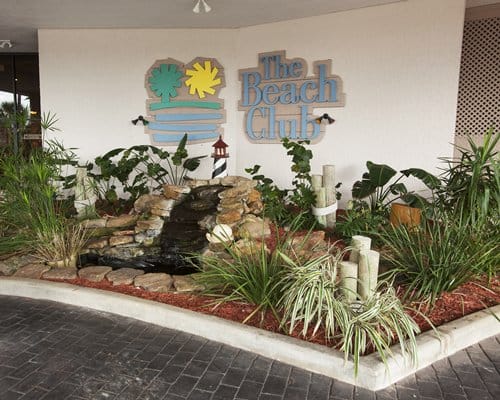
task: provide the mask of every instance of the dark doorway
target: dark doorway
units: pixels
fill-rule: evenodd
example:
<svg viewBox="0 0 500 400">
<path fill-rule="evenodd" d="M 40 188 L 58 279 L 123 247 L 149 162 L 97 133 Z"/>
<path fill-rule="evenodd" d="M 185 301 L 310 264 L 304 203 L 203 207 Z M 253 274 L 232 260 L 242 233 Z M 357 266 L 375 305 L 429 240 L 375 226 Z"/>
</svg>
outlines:
<svg viewBox="0 0 500 400">
<path fill-rule="evenodd" d="M 0 148 L 5 151 L 17 153 L 27 151 L 34 147 L 41 146 L 40 107 L 39 67 L 37 54 L 0 54 Z"/>
</svg>

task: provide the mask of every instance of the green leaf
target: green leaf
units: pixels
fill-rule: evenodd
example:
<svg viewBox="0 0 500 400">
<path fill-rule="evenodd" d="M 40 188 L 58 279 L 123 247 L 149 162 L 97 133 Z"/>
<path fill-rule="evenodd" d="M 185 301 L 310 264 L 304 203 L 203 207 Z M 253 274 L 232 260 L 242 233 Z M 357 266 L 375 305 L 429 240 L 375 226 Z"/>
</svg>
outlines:
<svg viewBox="0 0 500 400">
<path fill-rule="evenodd" d="M 185 169 L 192 172 L 198 168 L 201 162 L 201 159 L 205 158 L 207 156 L 198 156 L 196 157 L 190 158 L 184 161 L 183 166 Z"/>
<path fill-rule="evenodd" d="M 421 180 L 429 189 L 434 190 L 440 187 L 441 181 L 434 175 L 422 169 L 416 168 L 412 168 L 399 171 L 407 177 L 412 176 Z"/>
<path fill-rule="evenodd" d="M 175 166 L 180 166 L 182 162 L 182 159 L 186 158 L 188 155 L 187 150 L 185 149 L 187 141 L 188 136 L 187 133 L 186 133 L 181 140 L 178 145 L 177 149 L 172 158 L 172 161 Z"/>
<path fill-rule="evenodd" d="M 352 196 L 357 199 L 362 199 L 369 196 L 375 192 L 377 188 L 382 187 L 388 183 L 392 177 L 396 175 L 397 171 L 390 167 L 384 164 L 376 164 L 368 160 L 366 164 L 368 172 L 363 174 L 361 181 L 356 181 L 353 186 L 352 191 Z"/>
</svg>

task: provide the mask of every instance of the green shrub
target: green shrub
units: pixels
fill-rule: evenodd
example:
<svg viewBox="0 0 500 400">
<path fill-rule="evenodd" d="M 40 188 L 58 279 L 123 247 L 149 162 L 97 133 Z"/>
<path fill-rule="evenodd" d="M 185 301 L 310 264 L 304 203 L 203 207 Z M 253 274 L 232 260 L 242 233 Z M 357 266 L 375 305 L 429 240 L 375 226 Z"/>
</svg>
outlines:
<svg viewBox="0 0 500 400">
<path fill-rule="evenodd" d="M 345 318 L 339 321 L 341 344 L 340 350 L 344 352 L 345 359 L 352 355 L 354 366 L 354 374 L 357 375 L 360 357 L 365 354 L 370 347 L 379 355 L 383 362 L 387 365 L 387 357 L 392 355 L 390 347 L 397 342 L 403 355 L 409 354 L 413 364 L 417 364 L 417 353 L 416 336 L 421 331 L 416 323 L 405 311 L 405 307 L 397 297 L 394 289 L 390 284 L 383 288 L 379 285 L 377 292 L 364 301 L 351 304 L 340 299 L 338 306 Z"/>
<path fill-rule="evenodd" d="M 492 275 L 497 272 L 500 261 L 500 245 L 498 239 L 499 235 L 491 235 L 487 232 L 483 231 L 481 226 L 474 225 L 471 216 L 462 216 L 454 212 L 446 212 L 435 210 L 435 221 L 424 217 L 421 226 L 410 228 L 403 225 L 396 227 L 389 227 L 380 235 L 385 247 L 384 256 L 393 268 L 388 273 L 394 276 L 406 286 L 407 297 L 414 298 L 433 304 L 442 293 L 450 291 L 480 275 L 488 274 Z"/>
<path fill-rule="evenodd" d="M 299 216 L 301 226 L 305 228 L 315 227 L 316 220 L 310 211 L 316 200 L 314 192 L 311 185 L 311 169 L 310 162 L 313 157 L 312 151 L 304 146 L 310 143 L 308 140 L 295 142 L 291 141 L 287 138 L 283 138 L 282 143 L 283 147 L 287 150 L 287 155 L 292 157 L 292 163 L 290 170 L 295 173 L 292 183 L 293 189 L 280 189 L 270 178 L 258 173 L 261 167 L 260 165 L 255 165 L 251 168 L 246 168 L 245 171 L 251 175 L 253 180 L 258 181 L 257 188 L 261 193 L 264 206 L 264 215 L 281 225 L 286 225 L 297 222 L 297 216 Z"/>
<path fill-rule="evenodd" d="M 390 285 L 380 284 L 377 292 L 364 301 L 349 302 L 337 289 L 336 280 L 336 266 L 343 259 L 344 252 L 339 251 L 334 255 L 326 254 L 318 258 L 312 259 L 300 264 L 283 254 L 281 256 L 286 264 L 286 271 L 282 279 L 282 295 L 279 304 L 282 315 L 282 326 L 287 326 L 290 334 L 299 324 L 302 326 L 301 335 L 308 338 L 316 335 L 319 329 L 323 328 L 327 339 L 339 338 L 340 350 L 344 352 L 346 361 L 351 355 L 354 363 L 354 372 L 357 376 L 360 357 L 372 349 L 377 352 L 385 364 L 391 352 L 390 347 L 397 341 L 403 354 L 410 354 L 413 363 L 416 363 L 416 336 L 419 332 L 419 327 L 411 317 L 405 312 L 405 308 Z"/>
<path fill-rule="evenodd" d="M 161 189 L 163 184 L 179 185 L 184 183 L 188 173 L 196 170 L 205 156 L 200 156 L 188 158 L 188 152 L 186 148 L 188 136 L 186 133 L 173 154 L 154 146 L 144 145 L 133 146 L 127 149 L 121 148 L 114 149 L 95 159 L 95 163 L 100 172 L 88 173 L 97 183 L 100 197 L 112 202 L 118 200 L 117 185 L 121 186 L 124 192 L 129 194 L 132 201 L 144 194 Z M 89 164 L 88 169 L 93 170 L 93 164 Z"/>
<path fill-rule="evenodd" d="M 285 271 L 280 283 L 283 294 L 278 305 L 282 311 L 282 326 L 288 325 L 288 330 L 290 334 L 294 331 L 298 324 L 302 325 L 301 336 L 309 337 L 309 327 L 314 326 L 311 336 L 315 335 L 320 327 L 324 328 L 326 338 L 331 338 L 335 336 L 337 325 L 347 318 L 343 308 L 335 298 L 336 288 L 337 265 L 345 253 L 339 251 L 334 255 L 327 253 L 303 262 L 293 259 L 286 254 L 279 253 L 285 265 Z"/>
<path fill-rule="evenodd" d="M 500 161 L 496 148 L 500 138 L 500 134 L 495 134 L 491 128 L 484 136 L 482 145 L 476 145 L 472 139 L 468 136 L 468 148 L 456 147 L 461 155 L 456 159 L 444 159 L 446 166 L 441 177 L 443 183 L 437 194 L 436 202 L 440 207 L 452 212 L 456 212 L 458 216 L 470 217 L 471 222 L 475 224 L 494 224 L 498 226 L 500 211 Z"/>
<path fill-rule="evenodd" d="M 32 245 L 35 254 L 41 261 L 48 262 L 60 261 L 64 267 L 75 266 L 77 258 L 84 247 L 89 237 L 89 232 L 80 224 L 75 221 L 69 221 L 61 219 L 60 223 L 55 226 L 48 227 L 39 231 L 36 240 Z"/>
<path fill-rule="evenodd" d="M 61 174 L 62 160 L 69 158 L 60 149 L 52 146 L 47 149 L 34 150 L 28 158 L 21 155 L 10 155 L 4 154 L 0 159 L 0 188 L 2 195 L 0 202 L 0 223 L 2 227 L 2 234 L 0 238 L 0 253 L 9 253 L 17 251 L 31 251 L 33 244 L 39 243 L 38 239 L 40 235 L 59 231 L 66 220 L 65 216 L 67 212 L 64 207 L 66 203 L 56 200 L 58 193 L 58 184 Z"/>
<path fill-rule="evenodd" d="M 218 297 L 217 302 L 242 301 L 255 305 L 255 309 L 244 322 L 251 318 L 255 313 L 270 310 L 277 315 L 276 307 L 281 294 L 281 289 L 279 283 L 283 270 L 283 262 L 277 251 L 270 254 L 264 243 L 251 242 L 244 252 L 233 246 L 226 245 L 227 258 L 218 255 L 212 256 L 203 256 L 199 259 L 203 270 L 196 279 L 206 286 L 206 293 Z"/>
</svg>

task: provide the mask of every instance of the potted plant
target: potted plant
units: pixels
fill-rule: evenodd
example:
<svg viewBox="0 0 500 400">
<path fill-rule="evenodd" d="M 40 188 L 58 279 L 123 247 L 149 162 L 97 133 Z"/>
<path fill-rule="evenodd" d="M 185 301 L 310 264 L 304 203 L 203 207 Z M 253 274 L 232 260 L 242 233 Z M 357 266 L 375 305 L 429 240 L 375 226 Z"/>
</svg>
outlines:
<svg viewBox="0 0 500 400">
<path fill-rule="evenodd" d="M 339 231 L 350 236 L 354 234 L 366 234 L 378 229 L 379 225 L 388 220 L 395 224 L 403 223 L 408 224 L 418 224 L 420 220 L 421 208 L 427 204 L 427 200 L 414 192 L 408 190 L 402 179 L 410 176 L 420 179 L 430 190 L 435 190 L 440 184 L 439 179 L 425 170 L 417 168 L 412 168 L 400 171 L 400 175 L 397 177 L 398 171 L 385 164 L 376 164 L 368 160 L 366 164 L 368 171 L 362 175 L 362 179 L 354 183 L 352 190 L 353 203 L 351 208 L 341 220 L 338 226 Z M 391 218 L 391 205 L 394 205 L 394 214 Z M 399 201 L 405 202 L 402 205 Z"/>
</svg>

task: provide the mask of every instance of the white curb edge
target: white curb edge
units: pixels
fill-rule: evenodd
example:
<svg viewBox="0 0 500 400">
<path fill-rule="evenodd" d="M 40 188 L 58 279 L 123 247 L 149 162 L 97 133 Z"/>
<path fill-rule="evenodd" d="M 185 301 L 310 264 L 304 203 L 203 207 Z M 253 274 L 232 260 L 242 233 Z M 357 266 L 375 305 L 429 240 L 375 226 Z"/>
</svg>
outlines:
<svg viewBox="0 0 500 400">
<path fill-rule="evenodd" d="M 437 361 L 487 338 L 500 333 L 500 305 L 464 317 L 443 325 L 437 329 L 440 338 L 431 330 L 418 336 L 418 365 L 414 366 L 402 355 L 397 346 L 393 347 L 393 357 L 389 358 L 387 369 L 376 354 L 361 357 L 357 380 L 354 377 L 352 360 L 344 363 L 343 353 L 315 344 L 215 317 L 160 303 L 113 292 L 77 286 L 71 284 L 21 278 L 0 277 L 0 295 L 16 296 L 47 300 L 108 312 L 169 328 L 182 331 L 245 350 L 301 368 L 374 391 L 382 389 L 409 375 Z"/>
</svg>

